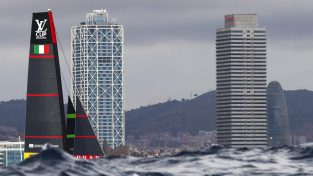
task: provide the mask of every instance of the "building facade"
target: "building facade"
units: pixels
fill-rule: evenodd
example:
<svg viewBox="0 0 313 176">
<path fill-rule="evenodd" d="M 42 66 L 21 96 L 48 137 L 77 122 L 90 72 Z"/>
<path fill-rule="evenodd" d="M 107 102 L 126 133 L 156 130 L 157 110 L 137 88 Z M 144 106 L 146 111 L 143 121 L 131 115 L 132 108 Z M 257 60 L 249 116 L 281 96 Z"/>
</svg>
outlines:
<svg viewBox="0 0 313 176">
<path fill-rule="evenodd" d="M 24 148 L 24 142 L 17 142 L 1 141 L 0 144 L 0 166 L 11 166 L 20 163 L 22 160 L 23 162 Z"/>
<path fill-rule="evenodd" d="M 76 94 L 80 98 L 86 111 L 90 118 L 90 121 L 93 127 L 101 145 L 102 145 L 105 139 L 110 147 L 114 148 L 125 143 L 125 125 L 124 102 L 124 93 L 123 62 L 124 58 L 123 53 L 124 33 L 123 26 L 117 24 L 113 21 L 109 21 L 107 10 L 94 10 L 94 11 L 86 15 L 86 20 L 77 26 L 73 26 L 71 31 L 72 71 L 72 98 L 75 103 Z"/>
<path fill-rule="evenodd" d="M 269 146 L 274 147 L 289 145 L 289 126 L 288 113 L 286 100 L 284 92 L 280 84 L 276 81 L 271 81 L 273 82 L 270 82 L 267 88 L 267 104 L 268 124 L 268 128 Z"/>
<path fill-rule="evenodd" d="M 218 144 L 228 147 L 267 147 L 267 126 L 266 93 L 266 29 L 258 25 L 256 14 L 234 14 L 225 16 L 225 24 L 224 28 L 217 29 L 216 36 L 216 68 L 217 102 L 216 106 L 217 112 L 217 140 Z"/>
</svg>

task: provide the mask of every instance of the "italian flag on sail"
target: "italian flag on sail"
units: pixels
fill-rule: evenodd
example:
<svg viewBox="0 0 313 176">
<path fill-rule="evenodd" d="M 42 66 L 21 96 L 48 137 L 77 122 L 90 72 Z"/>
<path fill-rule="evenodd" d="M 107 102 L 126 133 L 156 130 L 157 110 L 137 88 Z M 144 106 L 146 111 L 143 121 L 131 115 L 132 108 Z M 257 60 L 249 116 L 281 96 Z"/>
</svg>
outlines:
<svg viewBox="0 0 313 176">
<path fill-rule="evenodd" d="M 48 43 L 47 45 L 34 45 L 34 54 L 49 54 L 49 50 L 50 50 Z"/>
</svg>

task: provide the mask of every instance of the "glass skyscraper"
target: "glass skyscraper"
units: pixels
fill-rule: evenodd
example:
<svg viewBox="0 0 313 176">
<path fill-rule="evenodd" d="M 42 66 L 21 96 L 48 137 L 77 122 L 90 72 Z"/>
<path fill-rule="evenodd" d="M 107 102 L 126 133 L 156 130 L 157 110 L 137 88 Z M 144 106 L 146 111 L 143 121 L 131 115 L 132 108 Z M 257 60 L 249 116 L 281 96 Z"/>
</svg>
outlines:
<svg viewBox="0 0 313 176">
<path fill-rule="evenodd" d="M 277 147 L 287 145 L 289 145 L 289 128 L 288 113 L 286 100 L 284 92 L 280 84 L 276 81 L 271 81 L 267 88 L 267 102 L 268 124 L 268 129 L 269 145 L 272 147 Z"/>
<path fill-rule="evenodd" d="M 216 35 L 216 64 L 217 106 L 217 143 L 228 147 L 267 147 L 267 122 L 266 99 L 266 29 L 258 25 L 256 14 L 234 14 L 225 16 L 225 24 L 224 28 L 217 29 Z"/>
<path fill-rule="evenodd" d="M 90 120 L 101 145 L 105 139 L 110 147 L 114 148 L 125 143 L 125 125 L 124 102 L 123 58 L 123 53 L 124 33 L 123 26 L 118 24 L 113 20 L 109 21 L 107 10 L 94 10 L 94 11 L 86 15 L 86 20 L 77 26 L 73 26 L 71 32 L 72 50 L 72 98 L 75 103 L 76 94 L 80 98 L 86 111 L 90 118 Z"/>
</svg>

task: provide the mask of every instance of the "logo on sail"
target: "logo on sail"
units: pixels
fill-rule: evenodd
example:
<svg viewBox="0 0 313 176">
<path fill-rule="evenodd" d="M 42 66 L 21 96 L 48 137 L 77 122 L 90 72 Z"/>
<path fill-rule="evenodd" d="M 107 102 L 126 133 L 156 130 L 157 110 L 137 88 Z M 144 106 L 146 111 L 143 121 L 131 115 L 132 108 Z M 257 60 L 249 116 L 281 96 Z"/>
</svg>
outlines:
<svg viewBox="0 0 313 176">
<path fill-rule="evenodd" d="M 45 25 L 47 21 L 47 19 L 42 20 L 44 21 L 40 21 L 37 19 L 35 20 L 38 26 L 38 29 L 34 32 L 36 32 L 36 39 L 46 39 L 47 32 L 47 28 L 44 29 Z"/>
</svg>

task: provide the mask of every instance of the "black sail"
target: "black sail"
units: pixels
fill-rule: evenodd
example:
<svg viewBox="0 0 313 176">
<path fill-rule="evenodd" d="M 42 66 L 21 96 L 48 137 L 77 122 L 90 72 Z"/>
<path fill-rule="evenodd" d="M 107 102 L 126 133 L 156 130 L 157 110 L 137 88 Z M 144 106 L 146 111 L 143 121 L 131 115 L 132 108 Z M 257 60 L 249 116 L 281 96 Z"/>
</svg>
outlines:
<svg viewBox="0 0 313 176">
<path fill-rule="evenodd" d="M 84 109 L 79 98 L 80 97 L 76 97 L 76 119 L 75 132 L 74 151 L 74 155 L 78 158 L 91 159 L 98 158 L 104 156 L 104 153 L 93 130 L 91 125 L 88 119 L 88 115 L 86 114 Z"/>
<path fill-rule="evenodd" d="M 74 147 L 75 131 L 75 127 L 76 113 L 72 102 L 69 96 L 68 98 L 67 113 L 66 122 L 67 120 L 66 127 L 66 146 L 67 144 L 66 150 L 68 153 L 73 154 L 74 152 Z"/>
<path fill-rule="evenodd" d="M 65 124 L 64 107 L 62 89 L 58 54 L 57 47 L 55 30 L 51 11 L 47 12 L 33 13 L 31 33 L 28 76 L 27 91 L 26 121 L 25 134 L 25 140 L 24 159 L 25 159 L 41 151 L 44 144 L 48 143 L 55 147 L 64 149 L 65 145 L 64 135 L 65 131 Z"/>
</svg>

